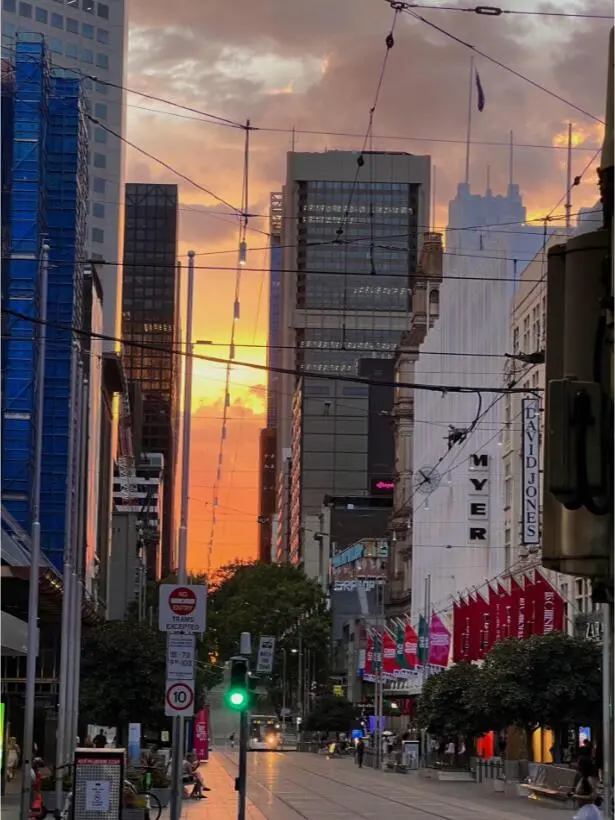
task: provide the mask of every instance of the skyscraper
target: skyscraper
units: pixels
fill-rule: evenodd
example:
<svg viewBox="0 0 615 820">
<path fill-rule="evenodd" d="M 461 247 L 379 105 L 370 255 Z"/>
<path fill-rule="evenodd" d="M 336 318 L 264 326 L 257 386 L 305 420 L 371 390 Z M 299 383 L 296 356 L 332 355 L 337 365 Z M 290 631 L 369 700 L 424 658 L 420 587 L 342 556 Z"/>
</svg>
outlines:
<svg viewBox="0 0 615 820">
<path fill-rule="evenodd" d="M 284 367 L 298 374 L 281 376 L 278 383 L 278 464 L 282 463 L 281 454 L 290 447 L 289 533 L 287 551 L 290 561 L 305 563 L 304 549 L 313 543 L 324 494 L 353 496 L 369 494 L 368 461 L 369 392 L 367 386 L 336 380 L 335 375 L 357 376 L 359 359 L 391 357 L 402 335 L 410 327 L 410 280 L 416 266 L 420 239 L 429 214 L 430 158 L 398 153 L 367 152 L 363 154 L 333 151 L 317 154 L 289 153 L 283 199 L 282 240 L 284 258 L 281 292 L 281 351 Z"/>
<path fill-rule="evenodd" d="M 128 183 L 126 187 L 122 315 L 122 335 L 125 345 L 124 361 L 127 380 L 140 383 L 143 400 L 142 448 L 144 452 L 160 453 L 164 457 L 162 541 L 162 577 L 167 576 L 176 567 L 173 551 L 175 468 L 177 456 L 177 415 L 179 411 L 180 369 L 176 352 L 179 348 L 179 270 L 177 259 L 178 190 L 176 185 L 142 184 Z"/>
<path fill-rule="evenodd" d="M 273 527 L 276 509 L 276 446 L 277 408 L 278 400 L 277 389 L 279 374 L 271 370 L 267 374 L 267 427 L 261 431 L 259 442 L 259 489 L 258 550 L 259 560 L 269 562 L 271 558 Z M 269 367 L 278 367 L 280 360 L 280 299 L 282 258 L 281 237 L 282 211 L 282 194 L 273 192 L 270 197 L 270 247 L 269 298 L 269 317 L 267 347 L 267 363 Z"/>
<path fill-rule="evenodd" d="M 11 60 L 15 52 L 16 34 L 33 31 L 43 36 L 48 44 L 53 65 L 66 70 L 66 76 L 82 80 L 82 85 L 90 104 L 90 113 L 99 123 L 91 126 L 92 140 L 89 156 L 89 177 L 90 205 L 87 218 L 86 253 L 93 259 L 117 263 L 119 250 L 119 209 L 123 148 L 122 141 L 111 133 L 122 134 L 124 127 L 123 84 L 126 43 L 126 10 L 124 0 L 37 0 L 33 2 L 22 0 L 2 0 L 2 57 Z M 115 336 L 118 330 L 119 289 L 116 264 L 97 267 L 104 293 L 104 333 Z M 113 343 L 106 342 L 105 349 L 113 348 Z"/>
</svg>

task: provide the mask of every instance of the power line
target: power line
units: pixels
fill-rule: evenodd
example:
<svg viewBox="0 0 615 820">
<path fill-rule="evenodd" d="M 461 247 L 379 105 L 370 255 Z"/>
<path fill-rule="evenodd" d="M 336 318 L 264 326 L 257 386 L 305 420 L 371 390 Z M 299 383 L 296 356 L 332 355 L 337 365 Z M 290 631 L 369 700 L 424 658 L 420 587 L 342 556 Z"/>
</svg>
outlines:
<svg viewBox="0 0 615 820">
<path fill-rule="evenodd" d="M 511 15 L 534 16 L 567 18 L 588 19 L 597 19 L 612 20 L 612 15 L 608 15 L 594 14 L 582 12 L 568 12 L 546 11 L 518 10 L 503 9 L 493 6 L 479 6 L 471 8 L 456 6 L 435 5 L 415 3 L 403 3 L 404 9 L 423 9 L 432 11 L 448 11 L 472 13 L 482 16 L 493 17 L 498 17 L 504 15 Z"/>
<path fill-rule="evenodd" d="M 386 0 L 391 6 L 404 12 L 457 43 L 467 48 L 475 54 L 480 56 L 543 92 L 572 108 L 587 117 L 603 125 L 605 124 L 603 120 L 534 80 L 498 60 L 459 37 L 446 30 L 414 11 L 405 3 L 400 0 Z"/>
<path fill-rule="evenodd" d="M 322 379 L 366 385 L 386 386 L 443 393 L 457 393 L 480 394 L 484 393 L 499 394 L 525 393 L 529 391 L 508 387 L 491 387 L 410 383 L 369 379 L 338 374 L 328 374 L 317 372 L 306 372 L 302 370 L 220 358 L 191 353 L 184 350 L 178 350 L 171 346 L 167 347 L 128 340 L 49 320 L 45 321 L 2 306 L 1 313 L 38 325 L 42 324 L 82 336 L 121 344 L 128 347 L 187 357 L 202 361 L 251 369 L 268 372 L 272 372 L 304 378 Z M 530 392 L 543 392 L 538 387 Z"/>
</svg>

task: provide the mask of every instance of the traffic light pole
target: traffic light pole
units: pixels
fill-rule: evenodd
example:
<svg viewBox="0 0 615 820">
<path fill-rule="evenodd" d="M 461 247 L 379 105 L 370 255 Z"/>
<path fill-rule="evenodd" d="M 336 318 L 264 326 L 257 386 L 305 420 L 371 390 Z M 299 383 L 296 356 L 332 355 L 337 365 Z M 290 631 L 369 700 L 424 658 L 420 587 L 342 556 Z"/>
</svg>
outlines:
<svg viewBox="0 0 615 820">
<path fill-rule="evenodd" d="M 247 780 L 247 761 L 248 739 L 248 714 L 247 710 L 242 710 L 240 714 L 239 755 L 239 762 L 237 783 L 238 799 L 238 820 L 245 820 L 246 812 Z"/>
</svg>

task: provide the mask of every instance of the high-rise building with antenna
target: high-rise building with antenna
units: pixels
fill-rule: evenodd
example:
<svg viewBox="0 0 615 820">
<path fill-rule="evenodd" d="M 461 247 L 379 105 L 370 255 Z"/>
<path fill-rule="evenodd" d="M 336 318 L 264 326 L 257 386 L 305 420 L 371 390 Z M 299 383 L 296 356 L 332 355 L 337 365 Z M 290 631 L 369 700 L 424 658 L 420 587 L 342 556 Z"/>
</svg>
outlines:
<svg viewBox="0 0 615 820">
<path fill-rule="evenodd" d="M 316 549 L 321 507 L 324 495 L 347 496 L 368 495 L 368 437 L 369 403 L 367 386 L 335 378 L 357 376 L 359 359 L 392 357 L 403 333 L 411 327 L 411 279 L 416 267 L 422 234 L 428 229 L 430 201 L 430 158 L 402 153 L 327 151 L 323 153 L 288 153 L 283 200 L 282 243 L 284 258 L 281 292 L 281 349 L 283 366 L 294 373 L 281 376 L 278 382 L 278 464 L 287 468 L 287 460 L 281 457 L 290 450 L 290 484 L 279 483 L 286 498 L 278 500 L 288 506 L 288 522 L 278 554 L 306 567 L 310 550 Z"/>
</svg>

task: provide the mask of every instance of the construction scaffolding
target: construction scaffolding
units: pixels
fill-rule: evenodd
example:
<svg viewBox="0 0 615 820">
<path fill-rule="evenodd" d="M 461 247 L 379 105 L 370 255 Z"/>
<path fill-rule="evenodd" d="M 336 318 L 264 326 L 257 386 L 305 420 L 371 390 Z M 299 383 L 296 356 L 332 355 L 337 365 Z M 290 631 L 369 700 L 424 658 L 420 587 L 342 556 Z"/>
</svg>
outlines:
<svg viewBox="0 0 615 820">
<path fill-rule="evenodd" d="M 45 466 L 41 486 L 41 531 L 43 547 L 50 560 L 62 570 L 67 508 L 67 477 L 71 472 L 68 462 L 71 415 L 76 405 L 71 394 L 71 353 L 73 341 L 79 341 L 79 337 L 66 331 L 66 326 L 83 327 L 83 292 L 84 260 L 86 256 L 86 226 L 88 195 L 88 148 L 87 109 L 81 81 L 72 73 L 55 67 L 52 71 L 46 154 L 47 220 L 50 250 L 49 256 L 48 321 L 45 379 L 43 439 L 43 461 Z M 86 372 L 90 362 L 84 362 Z"/>
<path fill-rule="evenodd" d="M 39 318 L 39 283 L 40 249 L 46 232 L 45 193 L 47 125 L 50 88 L 50 60 L 41 35 L 23 35 L 17 40 L 13 79 L 13 127 L 9 167 L 12 184 L 9 192 L 3 191 L 3 207 L 8 207 L 7 254 L 3 274 L 3 302 L 9 309 L 33 319 Z M 33 460 L 36 398 L 37 346 L 37 325 L 28 319 L 9 316 L 3 326 L 3 357 L 4 371 L 2 405 L 2 502 L 8 511 L 28 533 L 31 528 L 31 493 L 33 481 Z"/>
<path fill-rule="evenodd" d="M 38 350 L 38 328 L 36 321 L 40 315 L 40 271 L 41 249 L 45 242 L 50 245 L 43 423 L 43 465 L 40 507 L 42 548 L 58 570 L 62 571 L 67 510 L 68 476 L 68 441 L 70 422 L 75 405 L 71 392 L 71 352 L 74 335 L 56 325 L 83 326 L 83 261 L 86 256 L 86 215 L 88 199 L 87 112 L 80 81 L 72 72 L 52 68 L 49 52 L 41 34 L 23 33 L 17 37 L 13 69 L 3 65 L 3 110 L 3 170 L 13 184 L 2 190 L 3 222 L 3 243 L 6 247 L 2 292 L 3 304 L 25 318 L 9 314 L 3 325 L 2 452 L 2 504 L 26 532 L 31 532 L 31 501 L 36 413 Z M 13 123 L 10 132 L 4 118 L 5 108 L 13 113 Z M 10 152 L 4 143 L 7 137 L 11 141 Z"/>
</svg>

